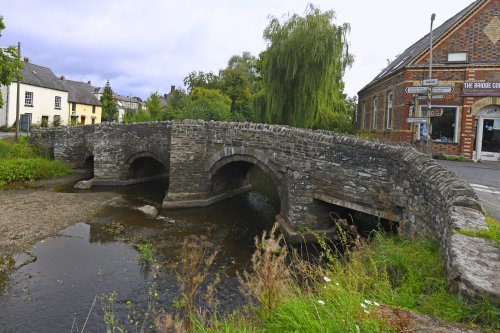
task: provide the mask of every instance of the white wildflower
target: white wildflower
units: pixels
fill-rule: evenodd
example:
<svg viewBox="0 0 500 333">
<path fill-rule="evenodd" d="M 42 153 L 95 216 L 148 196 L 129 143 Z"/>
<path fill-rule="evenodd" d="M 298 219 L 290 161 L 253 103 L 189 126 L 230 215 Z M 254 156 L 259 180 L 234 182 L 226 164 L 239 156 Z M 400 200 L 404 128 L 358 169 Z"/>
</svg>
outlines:
<svg viewBox="0 0 500 333">
<path fill-rule="evenodd" d="M 364 303 L 360 303 L 360 305 L 364 308 L 366 308 L 366 305 Z"/>
<path fill-rule="evenodd" d="M 331 279 L 326 276 L 324 276 L 323 279 L 325 282 L 331 282 Z"/>
<path fill-rule="evenodd" d="M 367 314 L 371 313 L 369 311 L 365 309 L 364 312 Z"/>
<path fill-rule="evenodd" d="M 369 300 L 366 300 L 365 298 L 364 302 L 369 305 L 373 305 L 373 302 Z"/>
<path fill-rule="evenodd" d="M 379 305 L 380 307 L 380 304 L 374 301 L 373 304 L 378 307 Z"/>
<path fill-rule="evenodd" d="M 318 303 L 322 305 L 325 305 L 325 302 L 322 300 L 318 300 Z"/>
</svg>

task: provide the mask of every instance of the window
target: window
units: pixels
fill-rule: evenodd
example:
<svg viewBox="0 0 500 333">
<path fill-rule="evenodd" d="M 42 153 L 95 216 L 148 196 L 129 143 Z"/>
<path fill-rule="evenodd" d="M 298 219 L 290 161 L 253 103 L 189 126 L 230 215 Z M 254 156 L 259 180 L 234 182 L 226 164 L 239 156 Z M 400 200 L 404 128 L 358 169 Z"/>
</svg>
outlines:
<svg viewBox="0 0 500 333">
<path fill-rule="evenodd" d="M 453 53 L 448 53 L 448 62 L 467 62 L 468 60 L 468 56 L 467 52 L 455 52 Z"/>
<path fill-rule="evenodd" d="M 72 111 L 76 111 L 76 103 L 72 103 Z"/>
<path fill-rule="evenodd" d="M 30 92 L 26 91 L 25 94 L 25 106 L 33 106 L 33 92 Z"/>
<path fill-rule="evenodd" d="M 81 125 L 85 125 L 86 118 L 85 115 L 82 115 L 80 118 L 80 123 Z"/>
<path fill-rule="evenodd" d="M 92 107 L 92 113 L 95 114 L 96 108 L 96 107 L 94 104 Z"/>
<path fill-rule="evenodd" d="M 55 96 L 55 109 L 61 109 L 61 97 L 59 96 Z"/>
<path fill-rule="evenodd" d="M 435 110 L 442 109 L 443 111 L 442 116 L 430 118 L 431 124 L 431 139 L 436 142 L 455 143 L 457 142 L 458 116 L 458 107 L 442 106 L 433 106 L 432 109 Z M 426 109 L 425 107 L 422 108 Z"/>
<path fill-rule="evenodd" d="M 53 123 L 54 127 L 55 125 L 56 127 L 61 125 L 61 119 L 60 115 L 54 115 Z"/>
<path fill-rule="evenodd" d="M 48 127 L 48 123 L 49 117 L 47 116 L 42 116 L 41 118 L 41 122 L 40 126 L 43 127 Z"/>
<path fill-rule="evenodd" d="M 91 122 L 93 124 L 95 124 L 95 117 L 92 117 Z"/>
<path fill-rule="evenodd" d="M 386 123 L 386 127 L 387 129 L 391 129 L 392 125 L 393 111 L 393 93 L 392 91 L 387 94 L 387 110 Z"/>
<path fill-rule="evenodd" d="M 377 97 L 375 97 L 373 98 L 372 109 L 372 129 L 374 129 L 374 131 L 377 127 L 377 118 L 376 120 L 377 112 L 377 104 L 378 100 Z"/>
<path fill-rule="evenodd" d="M 365 130 L 365 123 L 366 107 L 366 102 L 364 102 L 362 103 L 361 118 L 361 129 Z"/>
</svg>

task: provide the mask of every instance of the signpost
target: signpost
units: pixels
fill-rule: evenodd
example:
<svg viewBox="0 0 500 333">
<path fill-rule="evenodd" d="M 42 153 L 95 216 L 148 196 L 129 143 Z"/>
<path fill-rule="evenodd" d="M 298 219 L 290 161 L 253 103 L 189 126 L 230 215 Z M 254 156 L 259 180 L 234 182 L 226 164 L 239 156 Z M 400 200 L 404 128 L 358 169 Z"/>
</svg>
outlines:
<svg viewBox="0 0 500 333">
<path fill-rule="evenodd" d="M 422 116 L 425 117 L 438 117 L 442 116 L 443 112 L 443 109 L 430 109 L 432 110 L 425 109 L 427 110 L 422 110 Z"/>
<path fill-rule="evenodd" d="M 405 92 L 411 94 L 423 94 L 427 93 L 427 87 L 423 86 L 413 86 L 411 87 L 407 87 L 405 88 Z"/>
<path fill-rule="evenodd" d="M 441 94 L 444 93 L 452 93 L 454 91 L 454 87 L 450 86 L 433 86 L 432 88 L 432 92 L 435 93 Z"/>
<path fill-rule="evenodd" d="M 422 81 L 422 85 L 427 86 L 434 86 L 438 84 L 439 80 L 434 78 L 430 79 L 425 79 Z"/>
</svg>

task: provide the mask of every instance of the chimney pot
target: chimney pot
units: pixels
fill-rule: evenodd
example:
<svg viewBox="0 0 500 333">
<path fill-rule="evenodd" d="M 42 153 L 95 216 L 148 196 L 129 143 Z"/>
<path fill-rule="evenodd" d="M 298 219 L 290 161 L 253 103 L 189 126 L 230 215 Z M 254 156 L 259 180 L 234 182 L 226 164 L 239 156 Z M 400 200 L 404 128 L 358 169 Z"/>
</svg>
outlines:
<svg viewBox="0 0 500 333">
<path fill-rule="evenodd" d="M 171 89 L 170 92 L 173 93 L 171 92 L 175 91 L 175 85 L 171 85 Z"/>
<path fill-rule="evenodd" d="M 23 60 L 25 63 L 29 63 L 30 61 L 28 57 L 24 57 Z"/>
<path fill-rule="evenodd" d="M 64 81 L 65 80 L 65 76 L 63 75 L 61 75 L 60 80 Z"/>
</svg>

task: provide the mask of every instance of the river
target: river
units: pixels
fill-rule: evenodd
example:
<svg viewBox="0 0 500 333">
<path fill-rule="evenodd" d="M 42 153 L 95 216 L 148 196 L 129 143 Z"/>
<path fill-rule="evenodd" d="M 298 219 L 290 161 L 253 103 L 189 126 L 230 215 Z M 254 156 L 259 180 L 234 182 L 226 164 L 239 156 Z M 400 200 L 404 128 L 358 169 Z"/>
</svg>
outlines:
<svg viewBox="0 0 500 333">
<path fill-rule="evenodd" d="M 111 191 L 124 197 L 127 203 L 126 207 L 107 207 L 101 211 L 96 219 L 71 226 L 33 246 L 29 251 L 36 260 L 32 262 L 26 252 L 13 256 L 17 264 L 28 263 L 7 276 L 4 282 L 0 282 L 0 332 L 78 332 L 85 326 L 85 332 L 105 332 L 103 305 L 111 305 L 102 298 L 116 290 L 116 300 L 113 304 L 116 315 L 134 331 L 135 322 L 142 323 L 141 314 L 147 311 L 151 298 L 155 299 L 156 307 L 175 312 L 179 298 L 179 289 L 173 266 L 180 260 L 179 255 L 183 239 L 190 235 L 205 235 L 213 244 L 218 253 L 207 280 L 213 280 L 216 272 L 222 277 L 217 289 L 216 296 L 220 303 L 219 310 L 229 312 L 246 301 L 239 291 L 236 272 L 248 269 L 254 248 L 254 237 L 270 229 L 279 210 L 279 200 L 276 194 L 257 189 L 209 207 L 194 209 L 160 211 L 160 219 L 152 219 L 132 208 L 146 204 L 161 205 L 167 182 L 155 182 L 123 188 L 98 188 L 99 191 Z M 157 269 L 139 264 L 136 245 L 151 241 L 154 250 Z M 198 305 L 203 307 L 205 303 L 199 298 Z M 136 316 L 130 317 L 132 307 Z"/>
</svg>

